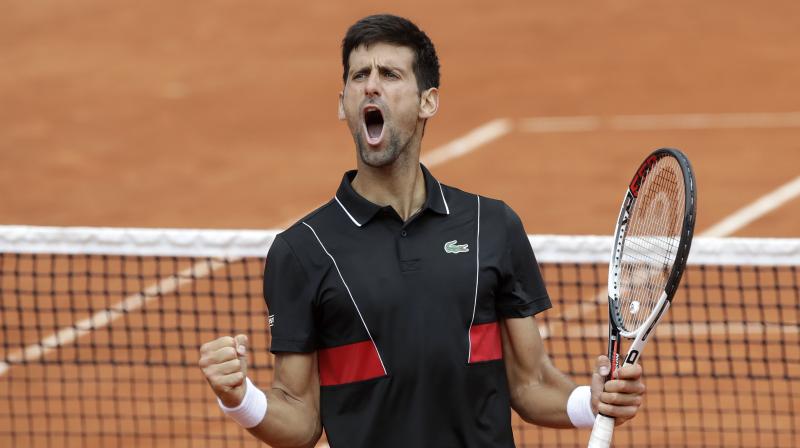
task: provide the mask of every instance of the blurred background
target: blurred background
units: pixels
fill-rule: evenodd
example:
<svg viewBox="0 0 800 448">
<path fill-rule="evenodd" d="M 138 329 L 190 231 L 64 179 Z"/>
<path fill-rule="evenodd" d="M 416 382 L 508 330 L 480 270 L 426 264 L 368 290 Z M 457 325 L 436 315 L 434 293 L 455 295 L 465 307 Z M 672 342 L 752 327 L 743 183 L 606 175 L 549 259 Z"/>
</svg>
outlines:
<svg viewBox="0 0 800 448">
<path fill-rule="evenodd" d="M 280 228 L 331 198 L 343 171 L 355 166 L 355 154 L 348 130 L 336 117 L 337 94 L 341 89 L 340 41 L 348 25 L 369 13 L 390 12 L 411 18 L 434 40 L 442 63 L 441 110 L 428 127 L 423 155 L 499 118 L 512 119 L 509 131 L 465 155 L 432 168 L 443 182 L 508 201 L 521 215 L 529 233 L 611 234 L 625 183 L 644 154 L 660 146 L 683 148 L 696 166 L 700 195 L 699 232 L 800 175 L 800 65 L 799 2 L 784 0 L 763 2 L 720 0 L 696 1 L 462 1 L 344 2 L 216 1 L 4 1 L 0 35 L 0 224 L 227 228 Z M 611 119 L 616 116 L 708 116 L 771 113 L 761 124 L 672 126 L 662 119 L 636 130 L 600 125 L 590 129 L 548 128 L 532 132 L 524 120 L 548 117 Z M 795 236 L 800 203 L 797 199 L 734 233 L 748 236 Z"/>
<path fill-rule="evenodd" d="M 4 0 L 0 9 L 0 225 L 281 229 L 331 198 L 345 170 L 355 167 L 355 152 L 347 127 L 336 119 L 337 96 L 342 87 L 340 43 L 347 27 L 366 14 L 389 12 L 411 18 L 434 40 L 442 64 L 441 108 L 426 129 L 422 155 L 441 182 L 509 202 L 532 234 L 611 235 L 626 184 L 643 157 L 657 147 L 680 147 L 692 160 L 698 183 L 698 236 L 797 237 L 800 219 L 800 2 L 787 0 L 522 1 L 331 1 L 200 1 Z M 21 250 L 0 250 L 0 446 L 210 446 L 255 444 L 248 434 L 223 418 L 196 367 L 197 346 L 211 338 L 243 331 L 251 335 L 254 381 L 267 386 L 273 373 L 261 294 L 262 254 L 226 258 L 184 254 L 185 243 L 219 243 L 187 232 L 169 242 L 180 252 L 150 256 L 100 253 L 36 254 L 24 245 L 30 229 L 0 231 L 0 243 L 17 242 Z M 649 394 L 643 415 L 617 433 L 630 446 L 795 446 L 799 431 L 800 335 L 799 240 L 758 240 L 743 247 L 738 239 L 720 244 L 721 263 L 695 264 L 686 272 L 676 305 L 647 353 Z M 591 370 L 590 360 L 606 346 L 605 263 L 581 263 L 570 238 L 561 260 L 540 263 L 556 306 L 539 320 L 555 364 L 578 380 Z M 541 431 L 514 419 L 518 446 L 576 446 L 588 439 L 587 431 Z M 45 242 L 91 243 L 96 235 L 68 238 L 56 228 Z M 146 232 L 125 238 L 146 245 L 159 239 Z"/>
</svg>

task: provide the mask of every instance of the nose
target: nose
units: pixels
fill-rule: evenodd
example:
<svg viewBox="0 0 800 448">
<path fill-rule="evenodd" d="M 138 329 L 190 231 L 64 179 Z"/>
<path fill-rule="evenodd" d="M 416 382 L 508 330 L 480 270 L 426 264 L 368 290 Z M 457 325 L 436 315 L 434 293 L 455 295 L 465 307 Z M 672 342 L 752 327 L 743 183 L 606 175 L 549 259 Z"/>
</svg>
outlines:
<svg viewBox="0 0 800 448">
<path fill-rule="evenodd" d="M 370 74 L 365 85 L 365 92 L 366 96 L 371 97 L 380 96 L 381 94 L 380 78 L 377 70 L 373 70 Z"/>
</svg>

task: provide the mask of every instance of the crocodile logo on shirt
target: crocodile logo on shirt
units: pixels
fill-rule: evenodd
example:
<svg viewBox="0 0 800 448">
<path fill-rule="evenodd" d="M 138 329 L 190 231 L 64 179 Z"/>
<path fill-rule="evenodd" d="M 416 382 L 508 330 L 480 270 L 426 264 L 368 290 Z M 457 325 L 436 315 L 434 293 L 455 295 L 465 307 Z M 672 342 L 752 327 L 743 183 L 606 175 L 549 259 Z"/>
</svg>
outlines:
<svg viewBox="0 0 800 448">
<path fill-rule="evenodd" d="M 454 254 L 463 253 L 469 252 L 469 244 L 457 244 L 457 240 L 453 240 L 445 243 L 444 248 L 445 253 L 450 253 Z"/>
</svg>

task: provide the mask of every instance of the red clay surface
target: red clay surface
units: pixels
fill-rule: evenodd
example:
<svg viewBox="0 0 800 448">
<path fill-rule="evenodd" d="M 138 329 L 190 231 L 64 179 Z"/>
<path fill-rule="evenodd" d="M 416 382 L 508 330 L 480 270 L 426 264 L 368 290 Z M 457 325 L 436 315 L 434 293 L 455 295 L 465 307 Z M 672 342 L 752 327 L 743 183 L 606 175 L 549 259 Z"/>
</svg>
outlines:
<svg viewBox="0 0 800 448">
<path fill-rule="evenodd" d="M 11 2 L 0 19 L 0 158 L 1 222 L 22 224 L 253 228 L 276 227 L 329 199 L 342 171 L 354 165 L 354 153 L 346 127 L 335 119 L 336 96 L 340 86 L 339 41 L 348 24 L 375 9 L 370 2 L 349 2 L 347 8 L 325 3 L 238 2 L 170 3 L 143 1 L 127 7 L 87 0 L 66 4 L 57 1 Z M 676 113 L 783 112 L 800 110 L 798 38 L 793 18 L 800 16 L 800 5 L 790 1 L 771 2 L 769 8 L 742 1 L 628 3 L 617 1 L 595 2 L 588 8 L 539 2 L 509 2 L 466 5 L 453 2 L 406 2 L 387 9 L 415 18 L 436 42 L 443 65 L 441 113 L 431 123 L 424 147 L 432 149 L 493 118 L 511 117 Z M 607 233 L 621 195 L 616 191 L 645 152 L 657 146 L 683 147 L 695 164 L 700 191 L 699 231 L 798 174 L 800 129 L 628 132 L 535 135 L 515 132 L 435 171 L 442 179 L 472 191 L 501 197 L 518 208 L 530 233 Z M 740 235 L 798 236 L 792 218 L 800 211 L 796 200 L 774 214 L 780 226 L 766 219 L 740 231 Z M 555 190 L 577 204 L 568 205 L 549 196 Z M 598 212 L 597 219 L 586 219 L 586 209 Z"/>
<path fill-rule="evenodd" d="M 346 127 L 336 120 L 336 98 L 341 85 L 339 43 L 346 27 L 363 15 L 387 10 L 413 19 L 434 39 L 442 64 L 441 110 L 428 127 L 424 148 L 435 149 L 492 119 L 558 116 L 800 111 L 800 36 L 797 32 L 798 1 L 778 0 L 765 5 L 744 0 L 626 2 L 607 0 L 578 5 L 571 2 L 401 2 L 378 9 L 371 3 L 249 1 L 163 2 L 148 0 L 124 6 L 96 0 L 44 1 L 5 4 L 0 24 L 0 224 L 233 228 L 277 228 L 331 198 L 344 170 L 354 166 L 354 152 Z M 693 162 L 699 184 L 699 232 L 800 174 L 800 128 L 775 129 L 718 129 L 530 134 L 516 130 L 466 156 L 432 169 L 443 182 L 509 202 L 520 214 L 529 233 L 608 234 L 612 229 L 624 185 L 646 152 L 662 145 L 682 148 Z M 796 199 L 734 234 L 738 236 L 798 237 L 800 200 Z"/>
</svg>

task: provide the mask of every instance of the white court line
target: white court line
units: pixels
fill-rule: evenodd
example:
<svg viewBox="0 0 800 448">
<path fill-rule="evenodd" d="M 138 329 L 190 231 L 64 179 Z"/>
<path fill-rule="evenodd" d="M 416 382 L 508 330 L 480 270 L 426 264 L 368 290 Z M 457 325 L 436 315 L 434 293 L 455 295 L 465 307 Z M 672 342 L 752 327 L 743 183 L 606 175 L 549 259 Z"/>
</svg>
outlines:
<svg viewBox="0 0 800 448">
<path fill-rule="evenodd" d="M 469 153 L 480 147 L 509 133 L 512 129 L 512 124 L 510 120 L 501 118 L 493 120 L 471 131 L 467 134 L 433 150 L 429 153 L 421 157 L 421 162 L 429 168 L 443 163 Z"/>
<path fill-rule="evenodd" d="M 538 117 L 521 119 L 518 123 L 518 130 L 522 132 L 539 133 L 557 133 L 580 132 L 587 132 L 600 130 L 602 126 L 602 119 L 598 116 L 555 116 L 551 117 Z"/>
<path fill-rule="evenodd" d="M 734 213 L 701 233 L 702 236 L 717 237 L 728 236 L 753 222 L 797 197 L 800 196 L 800 175 L 793 180 L 787 183 L 775 190 L 765 195 Z"/>
<path fill-rule="evenodd" d="M 4 375 L 10 368 L 12 363 L 17 363 L 36 360 L 43 357 L 48 353 L 62 346 L 69 345 L 83 335 L 95 330 L 101 329 L 126 314 L 141 308 L 154 299 L 177 290 L 181 286 L 206 276 L 212 271 L 226 265 L 219 261 L 204 261 L 199 262 L 175 275 L 169 276 L 146 288 L 140 293 L 130 295 L 123 300 L 106 309 L 99 311 L 90 317 L 63 328 L 38 342 L 30 345 L 24 349 L 13 352 L 0 363 L 0 376 Z M 234 259 L 228 259 L 229 263 Z"/>
<path fill-rule="evenodd" d="M 800 127 L 800 112 L 787 112 L 785 113 L 731 113 L 709 114 L 675 114 L 653 115 L 623 115 L 610 117 L 608 125 L 612 130 L 652 130 L 675 129 L 733 129 L 756 128 L 785 128 Z"/>
<path fill-rule="evenodd" d="M 622 131 L 689 130 L 721 129 L 800 128 L 800 112 L 785 112 L 781 113 L 728 113 L 668 114 L 593 116 L 558 116 L 525 118 L 518 120 L 517 129 L 522 132 L 535 133 L 554 133 L 591 132 L 603 130 Z"/>
<path fill-rule="evenodd" d="M 37 360 L 57 348 L 70 344 L 83 335 L 109 325 L 115 320 L 142 307 L 157 296 L 171 293 L 184 284 L 206 276 L 225 264 L 221 262 L 203 260 L 174 276 L 167 277 L 155 284 L 148 287 L 142 292 L 127 297 L 120 302 L 85 319 L 63 328 L 34 344 L 12 353 L 0 362 L 0 378 L 4 375 L 14 363 Z M 510 132 L 512 127 L 509 119 L 495 119 L 450 142 L 431 151 L 422 161 L 429 167 L 435 166 L 464 155 Z M 232 257 L 228 262 L 235 261 Z M 299 217 L 289 224 L 296 222 Z"/>
</svg>

